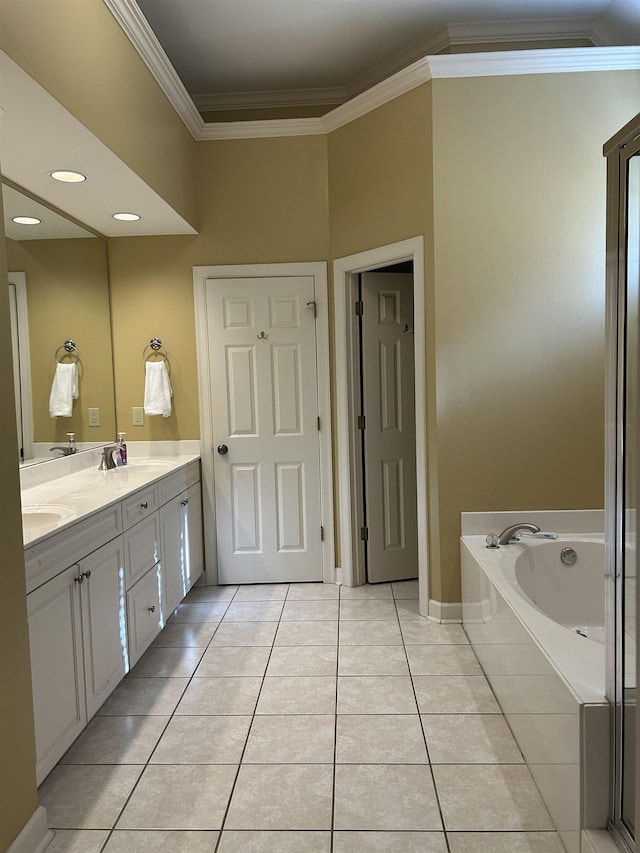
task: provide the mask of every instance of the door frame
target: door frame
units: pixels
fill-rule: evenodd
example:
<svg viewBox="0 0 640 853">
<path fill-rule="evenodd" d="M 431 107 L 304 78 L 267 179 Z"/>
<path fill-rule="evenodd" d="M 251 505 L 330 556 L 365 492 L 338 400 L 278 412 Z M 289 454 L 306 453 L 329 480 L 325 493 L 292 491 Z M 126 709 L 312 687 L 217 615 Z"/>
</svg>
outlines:
<svg viewBox="0 0 640 853">
<path fill-rule="evenodd" d="M 329 347 L 329 311 L 327 273 L 327 264 L 323 262 L 297 263 L 193 266 L 195 322 L 200 416 L 200 429 L 205 557 L 207 584 L 217 584 L 218 568 L 215 514 L 214 442 L 207 314 L 207 279 L 295 277 L 314 277 L 316 309 L 316 357 L 318 412 L 321 427 L 318 433 L 319 445 L 320 497 L 324 538 L 322 544 L 323 582 L 334 583 L 336 574 L 335 569 L 330 378 Z"/>
<path fill-rule="evenodd" d="M 339 510 L 339 535 L 342 582 L 350 587 L 365 583 L 364 566 L 361 549 L 355 536 L 358 499 L 356 479 L 353 474 L 357 469 L 357 459 L 354 399 L 356 365 L 353 348 L 353 312 L 355 279 L 358 274 L 405 261 L 413 261 L 414 336 L 416 444 L 417 510 L 419 532 L 421 519 L 427 521 L 426 360 L 425 298 L 424 268 L 424 239 L 420 236 L 337 259 L 333 261 L 335 361 L 336 365 L 345 365 L 346 369 L 337 369 L 335 378 L 336 410 L 337 479 L 336 492 Z M 428 612 L 428 523 L 418 537 L 418 566 L 420 613 L 426 616 Z"/>
</svg>

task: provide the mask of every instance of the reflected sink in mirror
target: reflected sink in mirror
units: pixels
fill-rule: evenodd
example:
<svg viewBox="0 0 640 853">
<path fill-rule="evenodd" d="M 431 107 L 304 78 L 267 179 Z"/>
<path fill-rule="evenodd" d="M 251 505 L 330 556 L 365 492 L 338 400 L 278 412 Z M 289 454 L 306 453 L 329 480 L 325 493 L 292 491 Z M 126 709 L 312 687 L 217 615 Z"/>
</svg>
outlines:
<svg viewBox="0 0 640 853">
<path fill-rule="evenodd" d="M 54 528 L 61 523 L 68 521 L 77 515 L 77 511 L 73 507 L 50 505 L 45 505 L 41 506 L 22 506 L 22 523 L 24 532 L 30 534 L 41 534 L 49 530 Z"/>
</svg>

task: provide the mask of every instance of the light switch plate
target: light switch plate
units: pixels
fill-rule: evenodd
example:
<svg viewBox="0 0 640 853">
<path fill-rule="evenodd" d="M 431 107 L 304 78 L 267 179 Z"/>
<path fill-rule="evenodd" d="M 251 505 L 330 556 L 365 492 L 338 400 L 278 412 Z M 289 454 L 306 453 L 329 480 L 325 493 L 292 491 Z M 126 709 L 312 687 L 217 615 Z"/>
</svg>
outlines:
<svg viewBox="0 0 640 853">
<path fill-rule="evenodd" d="M 96 407 L 88 407 L 88 421 L 89 427 L 100 427 L 100 409 Z"/>
<path fill-rule="evenodd" d="M 143 407 L 132 407 L 132 422 L 133 426 L 140 426 L 144 425 L 144 412 Z"/>
</svg>

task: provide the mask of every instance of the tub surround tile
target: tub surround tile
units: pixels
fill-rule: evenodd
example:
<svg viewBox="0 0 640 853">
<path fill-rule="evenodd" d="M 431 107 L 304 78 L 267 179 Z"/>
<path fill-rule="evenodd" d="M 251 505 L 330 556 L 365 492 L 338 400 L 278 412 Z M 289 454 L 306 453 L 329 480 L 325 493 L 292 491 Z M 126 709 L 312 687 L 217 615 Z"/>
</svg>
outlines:
<svg viewBox="0 0 640 853">
<path fill-rule="evenodd" d="M 333 849 L 334 853 L 389 853 L 447 853 L 447 849 L 444 832 L 419 832 L 385 831 L 381 832 L 359 831 L 336 831 L 334 835 L 334 842 Z"/>
<path fill-rule="evenodd" d="M 128 678 L 169 677 L 183 678 L 192 676 L 204 653 L 204 649 L 191 647 L 179 648 L 160 648 L 151 646 L 147 650 L 129 673 Z"/>
<path fill-rule="evenodd" d="M 170 722 L 160 740 L 151 758 L 151 764 L 175 765 L 186 764 L 239 764 L 241 759 L 252 718 L 248 715 L 202 716 L 175 716 Z"/>
<path fill-rule="evenodd" d="M 193 676 L 197 677 L 236 676 L 264 676 L 271 652 L 270 646 L 230 646 L 228 647 L 211 647 L 204 655 Z"/>
<path fill-rule="evenodd" d="M 428 760 L 422 728 L 418 715 L 374 715 L 344 715 L 338 714 L 336 736 L 336 764 L 427 764 Z"/>
<path fill-rule="evenodd" d="M 109 830 L 71 830 L 57 829 L 55 833 L 54 837 L 46 849 L 47 853 L 100 853 L 109 834 Z"/>
<path fill-rule="evenodd" d="M 221 828 L 237 769 L 234 765 L 182 765 L 178 766 L 147 766 L 118 823 L 117 829 L 216 830 Z"/>
<path fill-rule="evenodd" d="M 144 768 L 140 765 L 57 765 L 39 788 L 39 803 L 46 808 L 49 828 L 93 829 L 112 829 Z"/>
<path fill-rule="evenodd" d="M 329 764 L 321 765 L 290 764 L 286 765 L 242 765 L 239 772 L 225 823 L 225 829 L 264 829 L 271 830 L 286 827 L 292 830 L 327 830 L 331 828 L 333 767 Z"/>
<path fill-rule="evenodd" d="M 256 710 L 256 714 L 335 714 L 336 694 L 336 676 L 287 676 L 279 677 L 265 678 Z"/>
<path fill-rule="evenodd" d="M 304 600 L 300 601 L 290 600 L 286 600 L 282 613 L 282 622 L 297 621 L 329 621 L 338 619 L 338 600 L 329 600 Z"/>
<path fill-rule="evenodd" d="M 327 831 L 273 831 L 229 830 L 223 831 L 218 853 L 330 853 L 331 847 L 331 833 Z"/>
<path fill-rule="evenodd" d="M 429 766 L 357 764 L 336 765 L 335 772 L 335 803 L 334 828 L 338 830 L 443 830 Z"/>
<path fill-rule="evenodd" d="M 104 849 L 104 853 L 148 853 L 152 851 L 159 853 L 214 853 L 219 835 L 217 831 L 138 830 L 115 830 L 112 834 L 107 845 Z"/>
<path fill-rule="evenodd" d="M 497 714 L 481 715 L 471 715 L 459 714 L 455 715 L 435 714 L 433 715 L 421 715 L 430 759 L 433 764 L 460 764 L 523 763 L 523 758 L 507 724 L 502 716 Z"/>
<path fill-rule="evenodd" d="M 341 621 L 339 629 L 339 645 L 393 645 L 402 646 L 403 642 L 399 624 L 396 617 L 392 620 L 348 621 Z"/>
<path fill-rule="evenodd" d="M 266 673 L 267 677 L 290 676 L 318 676 L 335 675 L 337 667 L 337 646 L 284 646 L 273 648 Z"/>
<path fill-rule="evenodd" d="M 482 675 L 482 671 L 470 646 L 444 645 L 417 646 L 407 646 L 407 653 L 410 669 L 413 676 L 442 675 Z"/>
<path fill-rule="evenodd" d="M 118 686 L 97 713 L 98 716 L 105 715 L 169 715 L 173 713 L 189 683 L 189 678 L 163 678 L 159 677 L 139 678 L 131 678 L 127 677 Z"/>
<path fill-rule="evenodd" d="M 169 716 L 95 716 L 60 761 L 61 764 L 145 764 L 148 760 L 162 735 L 169 721 Z"/>
<path fill-rule="evenodd" d="M 472 676 L 414 676 L 413 683 L 420 712 L 428 714 L 453 714 L 500 713 L 500 708 L 484 675 Z"/>
<path fill-rule="evenodd" d="M 453 832 L 447 833 L 451 853 L 565 853 L 565 849 L 555 831 L 547 832 L 504 832 L 500 833 L 482 832 Z"/>
<path fill-rule="evenodd" d="M 178 715 L 198 716 L 203 715 L 250 715 L 254 713 L 263 678 L 258 677 L 214 677 L 212 678 L 194 678 L 188 687 L 175 712 Z"/>
<path fill-rule="evenodd" d="M 528 830 L 553 830 L 554 826 L 529 771 L 525 765 L 434 765 L 433 770 L 446 830 L 470 830 L 505 831 Z"/>
<path fill-rule="evenodd" d="M 338 681 L 337 714 L 361 714 L 364 709 L 370 714 L 405 714 L 417 713 L 417 707 L 411 680 L 408 676 L 339 676 Z"/>
<path fill-rule="evenodd" d="M 219 625 L 209 647 L 226 646 L 266 646 L 271 647 L 278 627 L 276 622 L 238 622 L 226 621 Z"/>
<path fill-rule="evenodd" d="M 339 652 L 338 671 L 339 675 L 347 676 L 356 675 L 409 675 L 409 671 L 405 651 L 402 646 L 350 646 L 342 645 Z"/>
<path fill-rule="evenodd" d="M 334 743 L 335 721 L 334 715 L 303 715 L 288 714 L 284 715 L 273 715 L 256 716 L 252 725 L 243 759 L 244 764 L 287 764 L 291 763 L 306 764 L 318 763 L 331 764 L 334 758 Z"/>
<path fill-rule="evenodd" d="M 321 646 L 338 645 L 338 621 L 323 621 L 301 622 L 281 622 L 278 627 L 274 646 Z"/>
</svg>

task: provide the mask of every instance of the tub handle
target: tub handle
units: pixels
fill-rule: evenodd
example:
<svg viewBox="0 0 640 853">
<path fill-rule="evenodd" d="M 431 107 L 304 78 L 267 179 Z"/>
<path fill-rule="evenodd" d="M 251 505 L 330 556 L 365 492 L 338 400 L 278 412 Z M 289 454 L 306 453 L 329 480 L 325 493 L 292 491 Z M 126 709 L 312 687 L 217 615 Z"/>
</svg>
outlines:
<svg viewBox="0 0 640 853">
<path fill-rule="evenodd" d="M 490 549 L 495 549 L 499 548 L 499 535 L 496 533 L 489 533 L 486 537 L 486 547 Z"/>
</svg>

